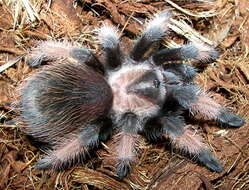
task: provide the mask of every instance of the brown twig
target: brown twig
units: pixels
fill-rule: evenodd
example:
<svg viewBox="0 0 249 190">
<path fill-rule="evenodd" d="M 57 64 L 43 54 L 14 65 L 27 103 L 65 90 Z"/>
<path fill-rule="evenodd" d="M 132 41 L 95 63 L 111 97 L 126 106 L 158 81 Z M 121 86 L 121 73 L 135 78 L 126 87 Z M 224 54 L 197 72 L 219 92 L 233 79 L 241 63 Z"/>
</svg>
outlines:
<svg viewBox="0 0 249 190">
<path fill-rule="evenodd" d="M 244 154 L 245 154 L 246 157 L 249 157 L 249 155 L 244 151 L 243 151 L 241 147 L 240 147 L 233 141 L 229 138 L 225 136 L 224 136 L 226 140 L 227 140 L 231 143 L 237 148 L 238 148 L 241 153 Z"/>
<path fill-rule="evenodd" d="M 183 160 L 171 168 L 165 171 L 166 168 L 163 169 L 160 175 L 156 176 L 152 181 L 148 188 L 148 189 L 152 189 L 156 190 L 158 185 L 163 182 L 165 181 L 173 174 L 184 165 L 186 164 L 186 160 Z M 167 167 L 168 169 L 168 166 Z"/>
<path fill-rule="evenodd" d="M 16 59 L 8 61 L 7 63 L 1 66 L 0 67 L 0 73 L 4 71 L 15 64 L 16 63 L 21 60 L 23 56 L 20 56 L 16 58 Z"/>
<path fill-rule="evenodd" d="M 8 48 L 0 47 L 0 52 L 4 52 L 18 55 L 23 55 L 24 53 L 24 52 L 14 48 Z"/>
<path fill-rule="evenodd" d="M 44 40 L 50 40 L 51 38 L 51 37 L 45 34 L 39 32 L 35 32 L 28 30 L 26 31 L 23 32 L 23 33 L 29 36 L 30 36 Z"/>
<path fill-rule="evenodd" d="M 189 16 L 200 18 L 212 17 L 218 15 L 218 13 L 214 13 L 213 11 L 209 11 L 201 12 L 198 14 L 194 14 L 184 9 L 176 4 L 170 0 L 165 0 L 165 2 L 166 2 L 176 9 L 185 14 Z"/>
</svg>

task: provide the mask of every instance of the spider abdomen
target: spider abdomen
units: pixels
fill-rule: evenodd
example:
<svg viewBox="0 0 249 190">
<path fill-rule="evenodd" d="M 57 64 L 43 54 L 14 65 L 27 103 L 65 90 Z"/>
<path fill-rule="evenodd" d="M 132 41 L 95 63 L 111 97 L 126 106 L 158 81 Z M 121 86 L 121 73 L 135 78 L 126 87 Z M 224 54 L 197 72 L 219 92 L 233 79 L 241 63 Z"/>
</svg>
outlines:
<svg viewBox="0 0 249 190">
<path fill-rule="evenodd" d="M 112 94 L 111 89 L 105 80 L 100 74 L 96 73 L 84 64 L 75 64 L 68 62 L 46 67 L 42 70 L 31 77 L 27 81 L 23 86 L 21 96 L 22 112 L 22 116 L 29 127 L 27 127 L 27 133 L 35 137 L 44 142 L 50 142 L 52 138 L 61 137 L 70 132 L 76 129 L 83 127 L 85 123 L 89 122 L 103 115 L 107 114 L 112 104 Z"/>
</svg>

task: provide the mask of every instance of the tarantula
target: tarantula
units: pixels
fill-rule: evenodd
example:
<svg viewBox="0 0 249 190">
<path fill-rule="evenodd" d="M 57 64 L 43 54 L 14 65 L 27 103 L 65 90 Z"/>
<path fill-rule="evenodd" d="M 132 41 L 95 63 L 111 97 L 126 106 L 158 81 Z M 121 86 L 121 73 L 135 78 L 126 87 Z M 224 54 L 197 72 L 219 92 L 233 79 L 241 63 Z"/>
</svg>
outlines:
<svg viewBox="0 0 249 190">
<path fill-rule="evenodd" d="M 232 113 L 208 96 L 209 95 L 192 81 L 196 75 L 196 69 L 192 66 L 178 62 L 186 60 L 205 63 L 215 60 L 219 55 L 213 48 L 203 44 L 191 43 L 175 49 L 163 49 L 151 52 L 155 44 L 159 42 L 168 30 L 167 24 L 171 16 L 170 11 L 162 11 L 149 21 L 144 31 L 128 55 L 123 55 L 120 47 L 119 34 L 114 27 L 104 25 L 98 31 L 98 39 L 104 51 L 105 59 L 103 65 L 91 51 L 83 47 L 76 46 L 68 42 L 48 41 L 42 42 L 36 47 L 32 49 L 28 63 L 32 66 L 38 66 L 45 61 L 49 61 L 53 63 L 44 67 L 38 72 L 27 79 L 22 86 L 20 103 L 21 107 L 21 116 L 26 125 L 23 131 L 35 140 L 44 144 L 39 148 L 48 147 L 44 150 L 45 154 L 36 164 L 36 168 L 43 169 L 62 170 L 84 160 L 88 151 L 99 145 L 100 141 L 105 141 L 114 134 L 116 142 L 115 147 L 116 170 L 117 175 L 122 178 L 128 174 L 138 152 L 139 140 L 142 134 L 149 140 L 156 140 L 163 137 L 171 139 L 172 144 L 197 158 L 199 162 L 211 170 L 219 173 L 223 167 L 202 141 L 201 137 L 188 127 L 185 121 L 184 113 L 188 112 L 192 115 L 219 122 L 232 127 L 241 127 L 245 121 L 239 116 Z"/>
</svg>

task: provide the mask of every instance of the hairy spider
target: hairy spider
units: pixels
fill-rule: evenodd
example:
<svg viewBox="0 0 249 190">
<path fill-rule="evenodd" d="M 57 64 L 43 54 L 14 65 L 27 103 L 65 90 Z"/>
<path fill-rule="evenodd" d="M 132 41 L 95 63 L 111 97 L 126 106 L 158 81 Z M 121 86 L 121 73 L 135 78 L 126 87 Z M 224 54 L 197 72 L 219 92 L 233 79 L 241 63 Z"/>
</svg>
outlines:
<svg viewBox="0 0 249 190">
<path fill-rule="evenodd" d="M 41 43 L 31 51 L 31 57 L 27 64 L 38 67 L 43 61 L 50 61 L 54 64 L 45 66 L 38 72 L 27 79 L 24 83 L 21 90 L 21 116 L 26 124 L 24 131 L 35 140 L 44 143 L 44 147 L 49 147 L 44 150 L 45 154 L 35 166 L 39 169 L 45 169 L 62 170 L 82 161 L 89 150 L 99 145 L 100 141 L 105 141 L 114 134 L 115 144 L 116 173 L 121 178 L 127 175 L 138 152 L 139 140 L 142 134 L 149 140 L 156 140 L 163 137 L 169 138 L 176 147 L 187 152 L 212 171 L 220 172 L 223 166 L 212 154 L 199 135 L 194 133 L 185 121 L 184 113 L 189 112 L 192 116 L 216 121 L 232 127 L 241 127 L 245 121 L 239 116 L 232 113 L 208 96 L 209 95 L 192 81 L 196 75 L 196 69 L 188 64 L 172 62 L 188 60 L 205 63 L 215 60 L 219 55 L 213 48 L 203 44 L 191 43 L 175 49 L 167 49 L 151 52 L 155 44 L 159 42 L 168 30 L 167 24 L 171 14 L 167 11 L 163 11 L 150 20 L 141 36 L 136 42 L 128 56 L 123 55 L 120 48 L 119 35 L 115 28 L 104 25 L 98 31 L 98 38 L 105 54 L 105 64 L 101 63 L 93 53 L 84 47 L 78 47 L 68 42 L 46 41 Z"/>
</svg>

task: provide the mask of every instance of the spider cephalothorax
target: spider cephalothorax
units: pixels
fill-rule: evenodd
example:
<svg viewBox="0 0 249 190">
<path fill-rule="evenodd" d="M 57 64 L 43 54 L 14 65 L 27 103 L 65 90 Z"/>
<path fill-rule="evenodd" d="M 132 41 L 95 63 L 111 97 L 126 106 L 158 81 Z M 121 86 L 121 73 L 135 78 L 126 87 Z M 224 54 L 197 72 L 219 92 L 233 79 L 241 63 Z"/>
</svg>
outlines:
<svg viewBox="0 0 249 190">
<path fill-rule="evenodd" d="M 191 115 L 217 121 L 232 127 L 240 127 L 245 123 L 239 116 L 230 112 L 212 99 L 200 88 L 193 82 L 196 72 L 194 67 L 183 63 L 173 63 L 171 62 L 188 60 L 198 62 L 208 62 L 217 58 L 218 54 L 214 49 L 206 45 L 193 43 L 174 49 L 163 49 L 152 53 L 151 49 L 163 36 L 168 30 L 167 26 L 170 16 L 170 12 L 164 11 L 149 21 L 145 30 L 135 44 L 128 56 L 123 55 L 120 46 L 118 33 L 115 28 L 108 26 L 101 27 L 98 31 L 98 39 L 105 53 L 104 65 L 88 49 L 75 46 L 67 42 L 46 41 L 41 43 L 31 51 L 29 65 L 38 66 L 44 61 L 54 62 L 54 64 L 46 66 L 25 81 L 21 89 L 21 116 L 26 124 L 24 131 L 35 140 L 46 144 L 45 156 L 38 161 L 36 167 L 40 169 L 47 169 L 62 170 L 84 159 L 87 151 L 98 145 L 100 141 L 106 141 L 110 136 L 115 135 L 115 149 L 113 149 L 117 163 L 117 173 L 120 178 L 126 176 L 136 156 L 141 135 L 150 140 L 154 140 L 165 137 L 170 138 L 172 143 L 178 148 L 183 150 L 194 156 L 204 165 L 211 170 L 218 172 L 222 170 L 222 165 L 212 154 L 202 141 L 200 136 L 194 133 L 185 123 L 184 112 L 189 112 Z"/>
</svg>

